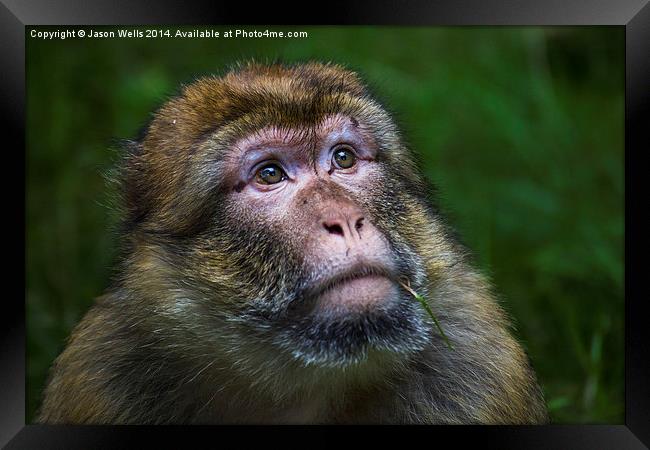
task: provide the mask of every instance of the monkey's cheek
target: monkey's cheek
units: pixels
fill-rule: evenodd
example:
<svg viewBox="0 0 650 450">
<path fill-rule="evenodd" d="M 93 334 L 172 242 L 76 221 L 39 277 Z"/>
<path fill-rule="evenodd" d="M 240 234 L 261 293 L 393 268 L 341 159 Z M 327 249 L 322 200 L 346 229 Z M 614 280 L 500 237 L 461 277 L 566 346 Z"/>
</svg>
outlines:
<svg viewBox="0 0 650 450">
<path fill-rule="evenodd" d="M 360 278 L 350 280 L 340 284 L 322 294 L 318 299 L 316 304 L 318 309 L 324 312 L 344 313 L 368 311 L 398 300 L 399 294 L 398 287 L 392 281 L 385 277 L 379 276 L 367 276 Z"/>
</svg>

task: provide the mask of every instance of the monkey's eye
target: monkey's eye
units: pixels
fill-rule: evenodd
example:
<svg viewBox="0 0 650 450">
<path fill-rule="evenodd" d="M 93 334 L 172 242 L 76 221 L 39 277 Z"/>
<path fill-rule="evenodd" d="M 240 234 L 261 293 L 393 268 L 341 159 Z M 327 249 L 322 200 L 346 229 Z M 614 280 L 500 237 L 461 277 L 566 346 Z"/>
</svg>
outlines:
<svg viewBox="0 0 650 450">
<path fill-rule="evenodd" d="M 333 154 L 332 159 L 333 164 L 338 168 L 343 169 L 348 169 L 352 167 L 356 164 L 356 156 L 352 149 L 348 147 L 343 146 L 336 149 Z"/>
<path fill-rule="evenodd" d="M 257 171 L 255 177 L 257 182 L 261 184 L 275 184 L 281 182 L 287 178 L 286 174 L 280 166 L 274 163 L 271 163 L 264 166 Z"/>
</svg>

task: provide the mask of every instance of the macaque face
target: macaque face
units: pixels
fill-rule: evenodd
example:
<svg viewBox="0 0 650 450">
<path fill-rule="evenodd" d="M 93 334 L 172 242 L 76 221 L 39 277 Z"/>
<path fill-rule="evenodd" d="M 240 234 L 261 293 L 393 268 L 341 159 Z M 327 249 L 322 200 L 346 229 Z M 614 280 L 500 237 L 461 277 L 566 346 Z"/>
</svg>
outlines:
<svg viewBox="0 0 650 450">
<path fill-rule="evenodd" d="M 235 309 L 242 323 L 257 335 L 306 364 L 344 366 L 362 361 L 374 350 L 402 356 L 423 348 L 429 332 L 416 302 L 399 284 L 399 280 L 407 280 L 415 286 L 424 284 L 421 259 L 399 234 L 394 224 L 398 211 L 393 194 L 399 187 L 398 167 L 391 167 L 366 125 L 353 117 L 337 114 L 328 116 L 314 126 L 282 129 L 270 126 L 236 141 L 225 157 L 221 170 L 223 205 L 211 232 L 222 236 L 219 245 L 229 249 L 230 263 L 242 277 L 242 282 L 248 289 Z"/>
</svg>

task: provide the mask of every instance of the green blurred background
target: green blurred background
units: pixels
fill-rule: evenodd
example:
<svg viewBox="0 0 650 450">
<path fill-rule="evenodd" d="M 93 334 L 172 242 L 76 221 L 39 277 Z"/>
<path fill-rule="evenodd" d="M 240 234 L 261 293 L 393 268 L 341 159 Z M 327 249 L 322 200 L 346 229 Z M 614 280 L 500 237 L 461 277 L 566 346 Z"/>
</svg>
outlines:
<svg viewBox="0 0 650 450">
<path fill-rule="evenodd" d="M 98 295 L 107 287 L 115 259 L 116 246 L 112 228 L 118 219 L 109 206 L 114 191 L 103 178 L 118 156 L 113 139 L 134 137 L 152 111 L 184 82 L 217 71 L 238 60 L 250 58 L 296 60 L 316 59 L 338 62 L 360 71 L 402 126 L 409 143 L 422 157 L 424 173 L 439 187 L 441 206 L 475 255 L 478 264 L 492 279 L 538 374 L 554 423 L 624 423 L 623 216 L 624 186 L 624 29 L 620 27 L 305 28 L 289 27 L 272 30 L 309 32 L 309 38 L 279 39 L 91 39 L 41 40 L 27 37 L 27 306 L 27 420 L 32 422 L 49 366 L 63 347 L 67 335 Z M 238 27 L 216 27 L 220 32 Z"/>
</svg>

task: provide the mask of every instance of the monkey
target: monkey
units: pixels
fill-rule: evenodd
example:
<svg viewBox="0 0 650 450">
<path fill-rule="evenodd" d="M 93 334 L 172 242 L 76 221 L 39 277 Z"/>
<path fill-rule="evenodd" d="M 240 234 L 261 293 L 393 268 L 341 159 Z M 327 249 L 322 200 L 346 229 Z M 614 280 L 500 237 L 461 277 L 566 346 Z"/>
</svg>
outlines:
<svg viewBox="0 0 650 450">
<path fill-rule="evenodd" d="M 123 251 L 115 278 L 103 296 L 99 296 L 72 333 L 50 370 L 37 422 L 59 424 L 543 424 L 549 421 L 540 385 L 522 345 L 513 336 L 511 323 L 487 278 L 473 267 L 471 255 L 439 210 L 431 181 L 426 180 L 394 119 L 357 72 L 332 62 L 266 63 L 251 61 L 233 66 L 222 74 L 195 79 L 157 109 L 140 137 L 127 142 L 117 170 L 123 216 L 119 236 Z M 409 291 L 425 297 L 449 344 Z"/>
</svg>

